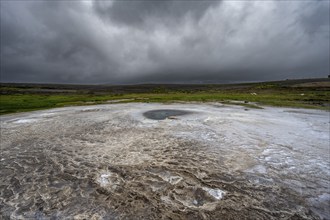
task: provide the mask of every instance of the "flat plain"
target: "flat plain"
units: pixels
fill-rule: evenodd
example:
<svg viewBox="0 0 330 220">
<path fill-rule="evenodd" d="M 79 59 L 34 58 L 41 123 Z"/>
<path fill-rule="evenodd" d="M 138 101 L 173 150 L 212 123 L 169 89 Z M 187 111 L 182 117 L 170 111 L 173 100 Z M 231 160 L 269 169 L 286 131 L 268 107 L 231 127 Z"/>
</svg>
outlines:
<svg viewBox="0 0 330 220">
<path fill-rule="evenodd" d="M 329 114 L 329 80 L 319 81 L 289 81 L 233 85 L 171 85 L 107 86 L 103 88 L 95 86 L 47 85 L 2 84 L 1 106 L 3 114 L 0 118 L 1 127 L 0 192 L 0 218 L 5 219 L 330 219 L 329 206 L 330 201 Z"/>
<path fill-rule="evenodd" d="M 259 108 L 254 103 L 259 105 L 288 107 L 309 108 L 328 110 L 330 105 L 330 78 L 324 78 L 322 79 L 308 79 L 267 82 L 235 84 L 152 84 L 130 85 L 95 85 L 27 84 L 0 83 L 0 114 L 3 114 L 35 110 L 68 106 L 102 104 L 136 102 L 156 102 L 160 103 L 179 102 L 213 102 L 215 101 L 229 104 L 244 105 Z"/>
</svg>

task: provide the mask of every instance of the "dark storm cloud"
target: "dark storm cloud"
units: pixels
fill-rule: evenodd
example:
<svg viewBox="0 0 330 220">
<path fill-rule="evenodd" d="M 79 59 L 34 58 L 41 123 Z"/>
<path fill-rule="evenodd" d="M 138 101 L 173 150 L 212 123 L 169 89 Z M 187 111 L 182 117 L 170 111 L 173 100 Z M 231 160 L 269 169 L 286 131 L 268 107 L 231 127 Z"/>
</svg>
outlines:
<svg viewBox="0 0 330 220">
<path fill-rule="evenodd" d="M 130 83 L 153 82 L 211 82 L 265 80 L 310 77 L 323 77 L 329 74 L 329 1 L 321 1 L 188 1 L 86 1 L 1 1 L 1 81 L 76 83 Z"/>
<path fill-rule="evenodd" d="M 147 25 L 154 22 L 156 20 L 157 22 L 172 24 L 175 22 L 179 21 L 186 16 L 190 16 L 194 19 L 200 19 L 204 14 L 209 7 L 217 5 L 221 2 L 219 1 L 203 1 L 187 0 L 183 1 L 171 0 L 164 1 L 164 0 L 131 1 L 129 3 L 126 1 L 116 1 L 112 2 L 100 0 L 96 0 L 94 3 L 94 7 L 96 11 L 102 18 L 109 19 L 114 22 L 126 25 L 134 26 L 138 26 Z"/>
</svg>

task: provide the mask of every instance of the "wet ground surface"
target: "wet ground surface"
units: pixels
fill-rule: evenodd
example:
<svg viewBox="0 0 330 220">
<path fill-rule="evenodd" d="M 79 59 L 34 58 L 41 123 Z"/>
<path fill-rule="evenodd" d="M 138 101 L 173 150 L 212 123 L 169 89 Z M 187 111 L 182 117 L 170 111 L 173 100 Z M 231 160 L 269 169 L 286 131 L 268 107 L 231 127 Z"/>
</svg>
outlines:
<svg viewBox="0 0 330 220">
<path fill-rule="evenodd" d="M 1 117 L 0 219 L 13 219 L 330 219 L 329 207 L 330 203 L 329 180 L 329 112 L 278 108 L 252 109 L 247 111 L 242 107 L 217 104 L 132 104 L 122 104 L 63 108 Z M 163 120 L 155 120 L 145 117 L 145 112 L 166 109 L 193 112 L 193 114 L 169 115 Z"/>
</svg>

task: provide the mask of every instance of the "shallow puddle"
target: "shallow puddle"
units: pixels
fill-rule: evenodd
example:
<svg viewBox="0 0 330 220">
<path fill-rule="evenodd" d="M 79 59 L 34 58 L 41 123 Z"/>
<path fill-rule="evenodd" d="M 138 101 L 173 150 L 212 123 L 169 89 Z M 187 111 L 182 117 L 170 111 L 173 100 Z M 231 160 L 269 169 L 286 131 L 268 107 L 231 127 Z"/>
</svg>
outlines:
<svg viewBox="0 0 330 220">
<path fill-rule="evenodd" d="M 191 112 L 182 110 L 165 109 L 161 109 L 159 110 L 154 110 L 148 111 L 142 114 L 146 117 L 146 118 L 156 120 L 164 120 L 170 117 L 182 116 L 183 115 L 191 114 Z"/>
</svg>

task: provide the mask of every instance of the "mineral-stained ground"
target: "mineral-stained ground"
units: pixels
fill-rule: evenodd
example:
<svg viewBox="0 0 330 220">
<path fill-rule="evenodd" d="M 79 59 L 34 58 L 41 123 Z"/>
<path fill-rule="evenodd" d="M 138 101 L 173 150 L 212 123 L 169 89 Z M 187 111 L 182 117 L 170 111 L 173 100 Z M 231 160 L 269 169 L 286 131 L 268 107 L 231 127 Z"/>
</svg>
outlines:
<svg viewBox="0 0 330 220">
<path fill-rule="evenodd" d="M 330 203 L 329 112 L 325 111 L 281 108 L 247 109 L 240 106 L 228 106 L 217 103 L 193 104 L 165 104 L 132 103 L 79 107 L 71 107 L 11 115 L 1 117 L 0 219 L 330 219 Z"/>
</svg>

